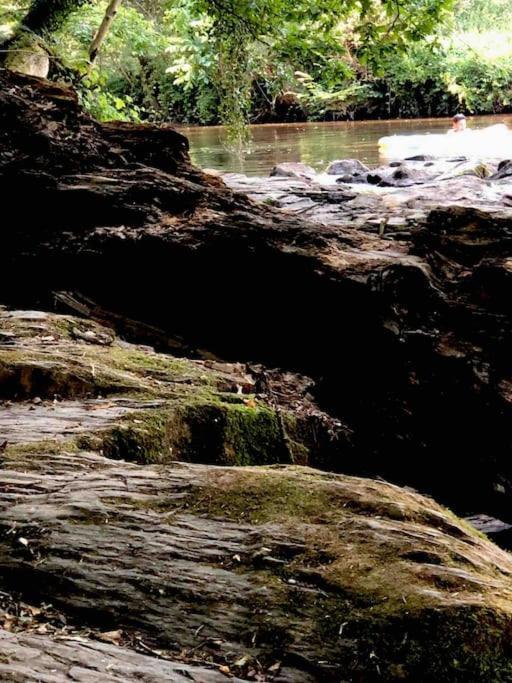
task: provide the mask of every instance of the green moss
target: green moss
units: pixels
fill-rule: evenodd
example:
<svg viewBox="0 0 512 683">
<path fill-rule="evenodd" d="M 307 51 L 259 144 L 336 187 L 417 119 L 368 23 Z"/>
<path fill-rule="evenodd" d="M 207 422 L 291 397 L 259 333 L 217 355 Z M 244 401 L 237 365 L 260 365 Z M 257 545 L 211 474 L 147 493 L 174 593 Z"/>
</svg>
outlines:
<svg viewBox="0 0 512 683">
<path fill-rule="evenodd" d="M 379 653 L 381 668 L 390 672 L 402 669 L 404 678 L 411 681 L 426 680 L 464 683 L 468 681 L 501 683 L 512 679 L 512 661 L 510 657 L 511 625 L 510 616 L 485 607 L 473 606 L 455 606 L 444 609 L 425 609 L 419 614 L 410 613 L 406 618 L 394 618 L 387 626 L 386 630 L 382 629 L 373 636 L 374 651 Z M 407 641 L 400 640 L 400 633 L 408 633 Z"/>
<path fill-rule="evenodd" d="M 70 339 L 72 330 L 73 328 L 78 327 L 81 329 L 95 329 L 99 327 L 87 320 L 82 321 L 81 319 L 79 325 L 77 320 L 74 320 L 66 316 L 57 315 L 53 315 L 49 320 L 51 331 L 60 337 Z"/>
<path fill-rule="evenodd" d="M 271 533 L 267 542 L 264 527 L 256 527 L 273 560 L 271 571 L 258 568 L 263 560 L 249 553 L 240 559 L 239 572 L 245 572 L 250 565 L 254 585 L 265 585 L 272 593 L 272 600 L 265 600 L 268 593 L 255 591 L 251 599 L 254 615 L 249 636 L 275 656 L 290 640 L 289 622 L 275 616 L 285 614 L 298 617 L 320 659 L 338 653 L 332 671 L 359 673 L 361 680 L 474 682 L 509 681 L 512 675 L 510 607 L 495 596 L 491 564 L 481 565 L 479 557 L 484 548 L 474 551 L 471 541 L 482 544 L 480 537 L 470 534 L 461 541 L 447 531 L 437 532 L 421 521 L 432 513 L 418 511 L 426 499 L 390 486 L 346 478 L 334 479 L 302 468 L 210 469 L 201 485 L 189 492 L 187 500 L 148 500 L 142 505 L 160 514 L 184 507 L 196 514 L 250 524 L 280 523 L 284 533 L 281 539 Z M 443 587 L 435 585 L 436 567 L 432 568 L 429 557 L 437 555 L 443 567 L 453 567 L 452 583 Z M 394 511 L 391 519 L 377 513 L 388 505 L 381 506 L 378 496 L 394 496 L 402 506 L 402 527 Z M 346 503 L 367 498 L 372 495 L 375 507 L 371 522 Z M 431 552 L 423 561 L 408 559 L 411 546 L 419 559 L 423 538 Z M 469 553 L 466 560 L 450 561 L 460 551 Z M 297 583 L 316 587 L 312 590 L 296 589 Z M 443 516 L 443 509 L 432 503 L 433 510 Z"/>
<path fill-rule="evenodd" d="M 204 364 L 156 353 L 149 348 L 120 343 L 111 337 L 111 332 L 93 322 L 49 314 L 35 320 L 19 318 L 8 319 L 13 334 L 27 341 L 18 348 L 0 351 L 0 394 L 9 398 L 24 399 L 36 396 L 50 399 L 57 395 L 63 398 L 104 397 L 118 393 L 138 399 L 157 399 L 165 405 L 161 408 L 138 411 L 119 420 L 116 424 L 96 435 L 92 434 L 81 437 L 81 446 L 93 450 L 102 450 L 106 456 L 142 462 L 164 462 L 175 459 L 214 464 L 249 465 L 293 462 L 306 464 L 309 459 L 306 430 L 291 413 L 277 410 L 251 396 L 221 391 L 225 387 L 232 387 L 237 381 L 236 372 L 208 367 Z"/>
<path fill-rule="evenodd" d="M 171 458 L 169 436 L 168 438 L 170 420 L 168 412 L 159 410 L 148 410 L 131 414 L 118 424 L 104 432 L 102 439 L 102 450 L 104 455 L 109 458 L 127 460 L 142 463 L 168 462 Z"/>
<path fill-rule="evenodd" d="M 288 461 L 289 457 L 280 429 L 277 415 L 274 411 L 264 406 L 247 406 L 243 404 L 232 404 L 207 402 L 190 404 L 180 410 L 182 420 L 187 426 L 186 438 L 178 445 L 178 449 L 187 460 L 198 462 L 239 465 L 262 464 Z"/>
<path fill-rule="evenodd" d="M 74 453 L 78 451 L 79 447 L 74 439 L 66 439 L 64 440 L 42 440 L 33 442 L 9 444 L 6 449 L 5 454 L 8 458 L 27 455 L 44 453 L 49 455 L 65 453 Z"/>
<path fill-rule="evenodd" d="M 348 594 L 329 594 L 309 600 L 302 594 L 303 604 L 298 606 L 307 616 L 309 637 L 315 644 L 315 650 L 321 654 L 323 645 L 329 653 L 337 646 L 339 654 L 335 663 L 342 671 L 360 672 L 357 680 L 372 681 L 439 681 L 447 683 L 499 683 L 511 680 L 512 664 L 510 653 L 511 620 L 509 614 L 501 614 L 492 609 L 476 606 L 453 605 L 443 608 L 430 608 L 424 605 L 416 610 L 405 604 L 396 605 L 394 610 L 385 615 L 361 594 Z"/>
<path fill-rule="evenodd" d="M 102 447 L 104 455 L 112 458 L 129 460 L 145 463 L 178 460 L 211 464 L 245 465 L 283 463 L 291 461 L 290 442 L 297 453 L 302 447 L 288 438 L 283 432 L 280 416 L 273 410 L 263 405 L 246 405 L 242 402 L 224 402 L 222 395 L 211 392 L 207 397 L 204 393 L 199 400 L 197 395 L 169 402 L 164 408 L 141 411 L 128 415 L 102 434 Z"/>
<path fill-rule="evenodd" d="M 202 375 L 206 378 L 208 374 L 199 370 L 192 362 L 156 353 L 150 350 L 142 350 L 135 347 L 131 348 L 118 346 L 107 349 L 109 363 L 112 367 L 140 374 L 163 375 L 165 380 L 170 381 L 174 377 L 187 377 L 197 379 Z"/>
<path fill-rule="evenodd" d="M 190 505 L 196 512 L 210 516 L 254 523 L 261 523 L 281 521 L 297 518 L 306 521 L 325 517 L 331 508 L 332 500 L 327 490 L 317 486 L 312 482 L 305 486 L 303 480 L 281 475 L 280 471 L 265 470 L 237 471 L 233 476 L 223 480 L 221 485 L 217 485 L 213 481 L 211 486 L 202 487 L 196 490 L 190 500 Z"/>
</svg>

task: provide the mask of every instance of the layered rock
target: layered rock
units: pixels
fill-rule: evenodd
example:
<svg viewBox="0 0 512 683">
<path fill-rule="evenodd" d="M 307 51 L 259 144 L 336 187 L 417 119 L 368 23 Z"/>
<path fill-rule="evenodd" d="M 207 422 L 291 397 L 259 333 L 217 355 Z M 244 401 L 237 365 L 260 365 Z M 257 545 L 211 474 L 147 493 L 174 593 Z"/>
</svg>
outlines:
<svg viewBox="0 0 512 683">
<path fill-rule="evenodd" d="M 305 377 L 244 364 L 224 363 L 213 360 L 188 360 L 155 353 L 150 347 L 129 344 L 118 339 L 112 329 L 81 319 L 36 312 L 0 310 L 0 399 L 4 400 L 0 415 L 0 437 L 9 452 L 29 443 L 32 451 L 48 441 L 62 444 L 61 448 L 73 451 L 80 447 L 92 445 L 108 457 L 146 463 L 179 460 L 217 464 L 270 464 L 282 462 L 328 466 L 337 470 L 341 443 L 351 437 L 340 423 L 320 410 L 308 392 L 312 381 Z"/>
<path fill-rule="evenodd" d="M 174 463 L 145 465 L 110 459 L 96 450 L 102 442 L 89 436 L 87 442 L 62 441 L 57 435 L 42 442 L 17 442 L 4 448 L 0 473 L 0 578 L 3 627 L 0 631 L 0 675 L 21 680 L 65 681 L 80 676 L 80 680 L 133 681 L 218 681 L 223 675 L 240 681 L 317 682 L 345 680 L 418 680 L 474 681 L 507 680 L 512 670 L 510 651 L 512 563 L 509 556 L 432 500 L 383 482 L 330 474 L 296 466 L 232 468 Z"/>
<path fill-rule="evenodd" d="M 511 218 L 505 208 L 506 163 L 495 180 L 465 179 L 464 193 L 479 185 L 481 209 L 445 206 L 432 211 L 434 196 L 421 199 L 428 182 L 413 189 L 378 188 L 380 221 L 366 219 L 356 187 L 286 178 L 259 181 L 260 199 L 273 204 L 275 187 L 290 199 L 287 211 L 255 203 L 189 164 L 186 140 L 170 128 L 96 123 L 82 113 L 72 92 L 43 81 L 0 71 L 0 181 L 12 200 L 10 223 L 0 236 L 3 257 L 0 296 L 4 303 L 45 307 L 66 305 L 104 324 L 41 312 L 0 311 L 0 609 L 0 674 L 20 680 L 216 681 L 220 679 L 292 682 L 355 680 L 505 681 L 511 679 L 511 557 L 437 503 L 410 490 L 346 473 L 381 475 L 435 493 L 461 510 L 510 516 L 510 311 Z M 412 193 L 406 231 L 381 209 L 400 192 Z M 326 205 L 334 207 L 329 222 L 302 220 Z M 129 339 L 154 344 L 166 354 L 119 339 L 116 329 Z M 442 192 L 453 193 L 458 178 L 445 178 Z M 327 474 L 291 463 L 308 464 L 345 474 Z M 306 207 L 293 206 L 291 183 Z"/>
<path fill-rule="evenodd" d="M 179 339 L 183 349 L 201 349 L 227 360 L 259 362 L 304 374 L 315 382 L 311 390 L 320 406 L 343 424 L 352 437 L 341 442 L 338 469 L 360 474 L 381 475 L 435 494 L 462 512 L 495 514 L 509 520 L 512 477 L 510 462 L 510 370 L 506 355 L 510 340 L 509 296 L 510 211 L 483 198 L 488 189 L 505 194 L 507 179 L 494 183 L 474 176 L 463 179 L 467 204 L 473 182 L 482 189 L 481 209 L 447 206 L 435 211 L 432 194 L 424 205 L 417 195 L 409 195 L 411 213 L 419 205 L 424 217 L 409 216 L 405 231 L 384 213 L 379 221 L 351 221 L 349 214 L 330 223 L 305 221 L 290 212 L 255 204 L 220 181 L 190 167 L 184 138 L 171 129 L 95 123 L 81 112 L 72 93 L 53 84 L 0 72 L 0 175 L 8 196 L 25 195 L 28 201 L 16 202 L 10 228 L 0 235 L 4 257 L 0 295 L 5 302 L 50 307 L 58 290 L 80 291 L 112 314 L 114 320 L 143 321 L 148 337 Z M 361 216 L 352 186 L 308 187 L 308 201 L 337 208 L 352 205 L 350 211 Z M 377 188 L 384 201 L 396 201 L 398 189 Z M 436 187 L 457 199 L 450 179 Z M 426 192 L 426 185 L 418 185 L 414 192 Z"/>
</svg>

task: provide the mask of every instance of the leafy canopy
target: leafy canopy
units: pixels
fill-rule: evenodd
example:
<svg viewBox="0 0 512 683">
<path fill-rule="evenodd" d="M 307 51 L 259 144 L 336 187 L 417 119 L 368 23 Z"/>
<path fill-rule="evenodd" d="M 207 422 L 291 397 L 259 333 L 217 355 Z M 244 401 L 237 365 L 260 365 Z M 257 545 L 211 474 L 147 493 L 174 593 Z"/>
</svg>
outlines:
<svg viewBox="0 0 512 683">
<path fill-rule="evenodd" d="M 242 141 L 250 96 L 250 80 L 248 76 L 249 47 L 253 41 L 270 41 L 283 35 L 290 25 L 297 25 L 305 30 L 313 28 L 318 39 L 323 36 L 328 42 L 332 29 L 343 19 L 351 19 L 355 23 L 354 42 L 354 51 L 360 63 L 375 64 L 391 51 L 404 48 L 407 44 L 433 32 L 437 23 L 443 19 L 452 7 L 454 0 L 293 0 L 191 0 L 191 8 L 198 16 L 206 15 L 212 18 L 211 34 L 217 48 L 218 60 L 218 84 L 220 88 L 223 107 L 223 118 L 230 128 L 232 139 Z"/>
<path fill-rule="evenodd" d="M 336 110 L 338 101 L 341 113 L 345 102 L 356 102 L 368 96 L 369 88 L 364 75 L 378 76 L 386 60 L 435 30 L 448 14 L 455 0 L 125 0 L 103 49 L 107 57 L 93 71 L 86 68 L 86 47 L 105 10 L 106 0 L 31 0 L 9 0 L 10 17 L 28 8 L 24 23 L 31 17 L 48 27 L 46 39 L 55 45 L 57 58 L 71 66 L 87 71 L 82 92 L 90 109 L 98 108 L 106 116 L 129 110 L 134 117 L 141 99 L 154 103 L 153 110 L 159 109 L 157 99 L 168 95 L 173 102 L 186 99 L 194 88 L 200 90 L 195 118 L 205 118 L 202 113 L 215 105 L 222 121 L 228 124 L 232 140 L 241 144 L 247 131 L 246 124 L 254 95 L 254 84 L 259 85 L 265 99 L 271 98 L 280 87 L 282 91 L 298 85 L 313 115 L 321 116 L 324 109 Z M 73 5 L 76 10 L 59 30 L 57 18 L 69 13 Z M 156 90 L 151 82 L 157 72 L 168 76 L 167 82 L 160 76 Z M 81 52 L 82 56 L 72 64 L 73 56 Z M 50 14 L 58 8 L 58 17 Z"/>
</svg>

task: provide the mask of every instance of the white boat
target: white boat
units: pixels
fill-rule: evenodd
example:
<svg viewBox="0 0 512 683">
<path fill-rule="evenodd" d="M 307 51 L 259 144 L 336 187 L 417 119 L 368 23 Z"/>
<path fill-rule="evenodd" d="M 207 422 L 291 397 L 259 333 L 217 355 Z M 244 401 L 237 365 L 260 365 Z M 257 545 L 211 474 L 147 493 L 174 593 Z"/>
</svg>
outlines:
<svg viewBox="0 0 512 683">
<path fill-rule="evenodd" d="M 458 156 L 498 159 L 512 158 L 512 131 L 504 124 L 497 124 L 483 129 L 468 129 L 458 132 L 449 131 L 444 134 L 396 135 L 379 138 L 379 148 L 380 154 L 387 159 L 403 159 L 419 155 L 425 155 L 440 158 Z"/>
</svg>

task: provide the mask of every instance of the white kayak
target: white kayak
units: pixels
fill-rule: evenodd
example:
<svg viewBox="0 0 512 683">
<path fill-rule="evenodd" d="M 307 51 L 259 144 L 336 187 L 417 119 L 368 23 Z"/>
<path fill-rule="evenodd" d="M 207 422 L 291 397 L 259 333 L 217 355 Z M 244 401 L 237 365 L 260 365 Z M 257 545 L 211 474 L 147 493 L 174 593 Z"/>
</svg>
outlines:
<svg viewBox="0 0 512 683">
<path fill-rule="evenodd" d="M 388 159 L 402 159 L 419 155 L 426 155 L 434 157 L 447 157 L 458 156 L 500 159 L 512 158 L 512 132 L 505 124 L 497 124 L 486 128 L 475 130 L 470 128 L 460 132 L 450 131 L 444 134 L 396 135 L 383 137 L 379 141 L 379 150 L 381 155 Z"/>
</svg>

